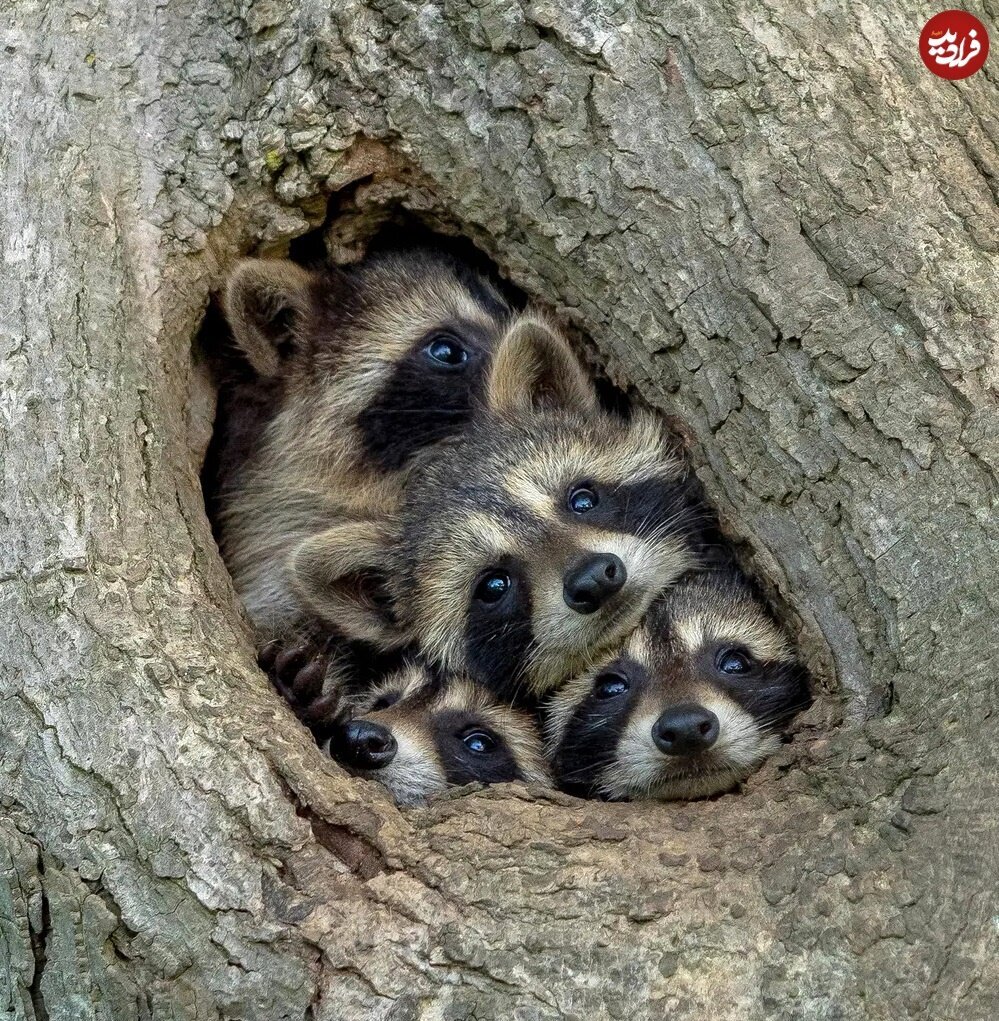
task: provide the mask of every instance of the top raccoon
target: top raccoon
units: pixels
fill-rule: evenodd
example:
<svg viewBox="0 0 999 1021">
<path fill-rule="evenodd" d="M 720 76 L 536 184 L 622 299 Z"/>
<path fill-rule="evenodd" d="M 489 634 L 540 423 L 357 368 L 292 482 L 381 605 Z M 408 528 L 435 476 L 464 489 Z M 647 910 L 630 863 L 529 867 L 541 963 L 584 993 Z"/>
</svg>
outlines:
<svg viewBox="0 0 999 1021">
<path fill-rule="evenodd" d="M 427 250 L 385 253 L 356 267 L 309 272 L 287 261 L 249 260 L 236 267 L 225 292 L 225 309 L 235 341 L 251 371 L 222 394 L 224 428 L 218 450 L 218 514 L 222 552 L 261 640 L 284 634 L 318 609 L 304 606 L 286 576 L 285 561 L 297 543 L 336 522 L 362 519 L 393 510 L 400 501 L 404 473 L 414 454 L 460 430 L 479 396 L 491 352 L 517 315 L 491 281 L 450 256 Z"/>
</svg>

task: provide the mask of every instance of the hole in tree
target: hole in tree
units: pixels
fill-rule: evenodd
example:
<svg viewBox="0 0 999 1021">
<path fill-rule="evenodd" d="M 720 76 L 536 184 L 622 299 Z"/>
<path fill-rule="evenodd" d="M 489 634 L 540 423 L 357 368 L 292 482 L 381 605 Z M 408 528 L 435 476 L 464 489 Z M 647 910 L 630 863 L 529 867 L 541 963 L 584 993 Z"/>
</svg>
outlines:
<svg viewBox="0 0 999 1021">
<path fill-rule="evenodd" d="M 433 221 L 395 204 L 370 210 L 359 199 L 359 194 L 369 182 L 367 178 L 332 196 L 322 225 L 288 242 L 288 261 L 312 272 L 328 265 L 351 265 L 388 251 L 411 252 L 421 248 L 444 252 L 466 267 L 491 279 L 504 300 L 514 309 L 523 309 L 528 296 L 504 278 L 488 257 L 470 240 L 449 231 L 449 224 Z M 287 383 L 280 373 L 261 387 L 259 376 L 241 350 L 216 298 L 210 305 L 199 332 L 198 346 L 211 364 L 219 397 L 215 431 L 203 465 L 202 480 L 206 503 L 216 540 L 221 543 L 225 490 L 231 479 L 228 462 L 251 460 L 259 448 L 263 426 L 274 419 L 285 398 Z M 712 570 L 731 560 L 744 561 L 726 540 L 713 512 L 706 512 L 701 535 Z M 627 420 L 642 403 L 615 386 L 598 371 L 591 372 L 601 408 Z M 380 673 L 399 664 L 380 650 L 363 663 L 354 665 L 369 683 L 375 681 Z M 690 497 L 708 506 L 700 483 L 693 477 L 690 482 Z M 274 315 L 281 332 L 289 332 L 291 311 L 283 310 Z M 293 351 L 279 344 L 276 351 L 277 362 L 292 356 Z M 367 590 L 357 574 L 351 580 L 354 590 Z M 440 690 L 440 672 L 433 666 L 433 688 Z M 303 636 L 314 643 L 314 636 Z"/>
</svg>

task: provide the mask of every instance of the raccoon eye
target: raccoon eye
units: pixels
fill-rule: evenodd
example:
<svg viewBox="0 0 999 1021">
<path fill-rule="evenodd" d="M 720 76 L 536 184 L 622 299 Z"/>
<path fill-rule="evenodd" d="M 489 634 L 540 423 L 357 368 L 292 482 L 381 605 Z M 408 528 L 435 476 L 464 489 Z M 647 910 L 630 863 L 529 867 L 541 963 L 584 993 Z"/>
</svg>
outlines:
<svg viewBox="0 0 999 1021">
<path fill-rule="evenodd" d="M 507 573 L 500 571 L 490 571 L 481 577 L 476 586 L 474 593 L 475 598 L 484 603 L 491 604 L 499 602 L 506 594 L 511 586 L 511 579 Z"/>
<path fill-rule="evenodd" d="M 575 513 L 582 514 L 594 509 L 599 504 L 599 496 L 596 491 L 588 486 L 582 485 L 570 491 L 567 502 L 569 509 Z"/>
<path fill-rule="evenodd" d="M 594 688 L 594 695 L 600 699 L 608 699 L 620 696 L 629 690 L 630 684 L 627 678 L 621 674 L 605 674 L 598 678 Z"/>
<path fill-rule="evenodd" d="M 400 693 L 396 692 L 389 692 L 378 698 L 372 705 L 368 712 L 374 712 L 386 709 L 397 703 L 400 699 Z"/>
<path fill-rule="evenodd" d="M 737 649 L 721 649 L 716 657 L 715 664 L 718 670 L 726 674 L 743 674 L 749 672 L 752 668 L 752 661 L 748 654 Z"/>
<path fill-rule="evenodd" d="M 488 733 L 482 730 L 473 729 L 462 734 L 461 739 L 465 746 L 472 752 L 478 754 L 486 754 L 494 750 L 496 746 L 496 739 Z"/>
<path fill-rule="evenodd" d="M 440 365 L 452 368 L 464 364 L 468 359 L 468 352 L 451 334 L 441 333 L 436 335 L 425 345 L 424 351 L 429 358 Z"/>
</svg>

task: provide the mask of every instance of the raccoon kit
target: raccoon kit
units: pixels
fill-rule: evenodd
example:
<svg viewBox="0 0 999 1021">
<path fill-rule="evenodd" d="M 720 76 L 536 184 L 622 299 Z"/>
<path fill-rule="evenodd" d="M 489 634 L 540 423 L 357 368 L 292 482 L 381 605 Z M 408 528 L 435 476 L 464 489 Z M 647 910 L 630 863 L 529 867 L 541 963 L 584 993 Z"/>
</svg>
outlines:
<svg viewBox="0 0 999 1021">
<path fill-rule="evenodd" d="M 410 662 L 355 698 L 348 712 L 332 728 L 324 747 L 353 774 L 384 784 L 398 804 L 417 804 L 452 787 L 474 782 L 489 783 L 520 781 L 539 786 L 550 786 L 548 769 L 533 716 L 499 702 L 485 689 L 459 676 L 440 680 L 423 665 Z"/>
<path fill-rule="evenodd" d="M 311 729 L 318 743 L 354 775 L 383 784 L 399 804 L 418 804 L 451 787 L 477 782 L 486 784 L 519 781 L 546 788 L 552 784 L 535 716 L 502 703 L 481 686 L 461 676 L 443 676 L 417 660 L 407 659 L 393 667 L 383 667 L 380 677 L 357 662 L 357 649 L 334 639 L 325 643 L 296 642 L 280 649 L 275 642 L 265 648 L 262 659 L 276 686 L 302 723 Z"/>
<path fill-rule="evenodd" d="M 224 306 L 242 362 L 220 397 L 221 430 L 216 442 L 216 514 L 222 552 L 261 642 L 307 628 L 329 609 L 320 597 L 318 605 L 304 605 L 287 572 L 288 555 L 304 540 L 335 523 L 359 521 L 390 512 L 399 504 L 407 466 L 416 453 L 460 429 L 478 398 L 491 352 L 516 314 L 490 280 L 444 254 L 419 250 L 383 254 L 348 270 L 307 271 L 287 261 L 251 260 L 238 265 L 226 286 Z M 346 563 L 336 578 L 352 573 L 353 563 Z"/>
<path fill-rule="evenodd" d="M 606 662 L 560 688 L 544 708 L 548 749 L 556 780 L 564 790 L 584 796 L 668 799 L 700 797 L 728 790 L 758 767 L 779 745 L 781 728 L 811 703 L 807 678 L 787 640 L 744 578 L 734 568 L 692 574 L 660 596 L 642 623 Z"/>
<path fill-rule="evenodd" d="M 462 430 L 415 461 L 391 539 L 370 545 L 370 572 L 385 576 L 391 607 L 358 606 L 358 631 L 397 627 L 399 638 L 416 642 L 423 655 L 446 670 L 464 672 L 505 700 L 531 704 L 630 633 L 658 593 L 698 563 L 703 513 L 690 489 L 684 462 L 656 416 L 640 411 L 627 420 L 599 409 L 592 385 L 561 335 L 537 316 L 515 323 L 498 346 L 484 388 L 483 405 Z M 342 529 L 334 529 L 300 548 L 295 567 L 301 583 L 328 589 L 322 566 L 340 561 L 347 540 Z"/>
</svg>

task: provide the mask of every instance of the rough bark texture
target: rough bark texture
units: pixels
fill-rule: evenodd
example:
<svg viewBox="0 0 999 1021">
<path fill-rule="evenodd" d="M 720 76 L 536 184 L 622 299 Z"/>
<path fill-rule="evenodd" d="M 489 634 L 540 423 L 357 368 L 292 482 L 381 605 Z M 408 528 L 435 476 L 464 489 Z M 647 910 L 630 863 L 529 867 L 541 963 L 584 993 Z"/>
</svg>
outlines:
<svg viewBox="0 0 999 1021">
<path fill-rule="evenodd" d="M 22 1019 L 381 1018 L 995 1018 L 997 1002 L 995 723 L 997 384 L 997 94 L 994 68 L 954 85 L 925 72 L 914 43 L 931 5 L 763 2 L 299 0 L 130 2 L 1 0 L 5 92 L 1 128 L 0 503 L 0 1016 Z M 349 204 L 355 224 L 392 201 L 472 238 L 519 284 L 577 325 L 612 378 L 683 423 L 703 482 L 794 625 L 827 693 L 794 744 L 741 794 L 689 805 L 600 805 L 497 789 L 404 814 L 327 762 L 266 687 L 205 519 L 196 473 L 212 399 L 189 352 L 207 297 L 237 253 L 280 248 L 321 220 L 330 192 L 366 176 Z M 990 24 L 999 12 L 971 5 Z"/>
</svg>

